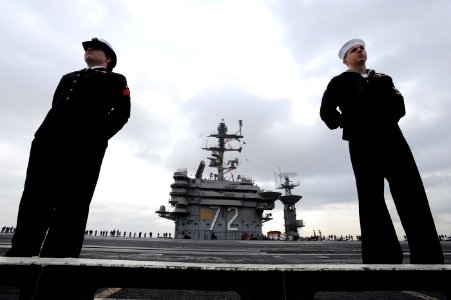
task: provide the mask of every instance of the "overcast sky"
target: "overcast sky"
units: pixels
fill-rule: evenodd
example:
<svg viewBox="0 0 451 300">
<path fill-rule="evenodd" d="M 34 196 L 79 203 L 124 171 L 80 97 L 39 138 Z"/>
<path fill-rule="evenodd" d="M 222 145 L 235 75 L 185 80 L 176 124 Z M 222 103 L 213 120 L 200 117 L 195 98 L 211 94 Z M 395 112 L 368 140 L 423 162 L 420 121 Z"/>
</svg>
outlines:
<svg viewBox="0 0 451 300">
<path fill-rule="evenodd" d="M 155 210 L 168 202 L 173 172 L 178 168 L 187 168 L 190 176 L 194 174 L 200 161 L 205 160 L 209 153 L 201 149 L 223 118 L 231 131 L 238 129 L 238 120 L 243 120 L 244 149 L 240 156 L 241 165 L 234 173 L 252 177 L 262 189 L 275 190 L 274 172 L 283 171 L 297 172 L 296 180 L 302 184 L 292 192 L 304 196 L 297 206 L 298 219 L 303 219 L 307 226 L 300 230 L 301 235 L 309 236 L 319 229 L 324 234 L 360 234 L 356 190 L 346 142 L 341 139 L 341 130 L 330 131 L 318 116 L 322 94 L 331 78 L 346 69 L 337 55 L 342 44 L 352 38 L 364 38 L 368 54 L 367 67 L 390 75 L 405 98 L 407 114 L 399 123 L 412 149 L 425 184 L 438 233 L 451 235 L 451 162 L 449 158 L 451 143 L 451 104 L 449 70 L 451 63 L 451 2 L 446 0 L 428 1 L 265 1 L 259 0 L 113 1 L 12 1 L 0 0 L 0 88 L 0 226 L 14 226 L 24 181 L 32 137 L 49 109 L 54 91 L 62 75 L 85 67 L 81 42 L 96 37 L 104 38 L 112 44 L 118 56 L 116 71 L 127 76 L 132 98 L 132 116 L 125 128 L 110 141 L 89 215 L 87 229 L 157 232 L 174 232 L 174 222 L 157 217 Z M 273 220 L 264 224 L 263 231 L 283 230 L 283 206 L 277 201 Z M 386 183 L 387 202 L 399 236 L 404 235 Z"/>
</svg>

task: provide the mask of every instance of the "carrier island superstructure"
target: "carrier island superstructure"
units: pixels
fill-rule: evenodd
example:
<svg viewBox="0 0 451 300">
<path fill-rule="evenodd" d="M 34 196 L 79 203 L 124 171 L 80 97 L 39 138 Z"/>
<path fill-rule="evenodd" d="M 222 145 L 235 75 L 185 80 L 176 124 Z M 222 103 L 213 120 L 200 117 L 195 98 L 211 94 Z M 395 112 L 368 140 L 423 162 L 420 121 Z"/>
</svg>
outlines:
<svg viewBox="0 0 451 300">
<path fill-rule="evenodd" d="M 224 240 L 259 239 L 263 238 L 262 229 L 262 224 L 272 219 L 271 213 L 264 213 L 274 208 L 274 203 L 282 194 L 278 192 L 262 190 L 253 180 L 241 175 L 234 176 L 233 172 L 239 164 L 238 158 L 227 160 L 225 154 L 227 152 L 241 152 L 242 147 L 234 148 L 232 144 L 240 143 L 243 138 L 241 131 L 243 121 L 239 120 L 239 130 L 235 133 L 230 134 L 224 121 L 220 122 L 216 132 L 208 136 L 217 139 L 217 145 L 201 148 L 211 152 L 209 159 L 209 167 L 213 168 L 218 172 L 209 174 L 208 178 L 202 177 L 206 166 L 205 162 L 201 161 L 194 178 L 189 177 L 186 169 L 178 169 L 173 176 L 174 182 L 171 186 L 169 204 L 173 209 L 169 211 L 163 204 L 156 212 L 160 217 L 173 220 L 175 224 L 174 238 L 180 239 L 187 238 L 205 240 L 215 239 Z"/>
</svg>

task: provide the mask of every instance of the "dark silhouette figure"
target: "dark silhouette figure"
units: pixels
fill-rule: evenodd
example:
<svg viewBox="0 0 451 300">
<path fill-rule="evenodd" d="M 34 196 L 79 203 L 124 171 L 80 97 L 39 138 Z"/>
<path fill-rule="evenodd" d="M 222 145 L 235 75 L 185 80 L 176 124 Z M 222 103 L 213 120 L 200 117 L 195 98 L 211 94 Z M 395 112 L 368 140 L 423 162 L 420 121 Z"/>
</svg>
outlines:
<svg viewBox="0 0 451 300">
<path fill-rule="evenodd" d="M 51 108 L 35 135 L 31 148 L 24 190 L 19 208 L 16 231 L 12 240 L 12 247 L 5 256 L 78 257 L 82 246 L 90 202 L 94 192 L 105 152 L 110 138 L 116 134 L 127 122 L 130 115 L 130 95 L 124 75 L 112 72 L 117 60 L 115 52 L 109 43 L 100 39 L 94 38 L 82 43 L 85 52 L 84 57 L 88 68 L 66 74 L 61 79 L 54 94 Z"/>
<path fill-rule="evenodd" d="M 398 121 L 405 115 L 404 98 L 394 86 L 391 77 L 366 68 L 367 55 L 364 42 L 356 38 L 346 43 L 339 52 L 339 56 L 347 66 L 348 70 L 333 78 L 328 85 L 322 99 L 320 114 L 322 119 L 330 129 L 343 128 L 343 139 L 348 141 L 351 160 L 356 180 L 359 203 L 359 210 L 362 239 L 362 255 L 364 263 L 402 263 L 403 254 L 384 199 L 384 178 L 389 182 L 390 190 L 409 243 L 411 263 L 444 263 L 444 258 L 422 181 L 411 151 L 398 125 Z"/>
</svg>

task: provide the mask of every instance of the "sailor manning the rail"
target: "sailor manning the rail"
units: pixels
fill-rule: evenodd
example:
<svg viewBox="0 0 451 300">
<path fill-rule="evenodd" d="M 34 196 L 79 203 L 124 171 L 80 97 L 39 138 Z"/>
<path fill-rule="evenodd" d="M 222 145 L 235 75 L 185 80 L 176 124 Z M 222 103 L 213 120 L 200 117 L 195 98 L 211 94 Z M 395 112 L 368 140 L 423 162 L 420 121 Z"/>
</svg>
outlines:
<svg viewBox="0 0 451 300">
<path fill-rule="evenodd" d="M 355 176 L 358 194 L 360 222 L 362 239 L 362 253 L 363 263 L 397 264 L 403 262 L 403 254 L 384 199 L 384 178 L 388 181 L 393 199 L 408 240 L 410 251 L 410 262 L 418 264 L 442 264 L 444 259 L 434 222 L 420 175 L 410 149 L 398 125 L 398 121 L 405 115 L 404 98 L 395 87 L 390 76 L 366 68 L 367 54 L 364 41 L 360 39 L 354 39 L 345 43 L 339 52 L 339 57 L 349 69 L 332 79 L 324 93 L 320 109 L 320 116 L 330 129 L 342 128 L 342 138 L 348 141 L 351 161 Z"/>
<path fill-rule="evenodd" d="M 78 257 L 81 250 L 91 199 L 93 195 L 108 142 L 128 121 L 130 114 L 130 94 L 125 76 L 112 72 L 117 62 L 117 56 L 111 45 L 103 39 L 93 38 L 92 40 L 83 42 L 84 58 L 88 68 L 66 74 L 61 79 L 55 91 L 51 108 L 35 135 L 31 148 L 25 184 L 19 208 L 16 230 L 12 240 L 12 247 L 5 256 L 26 257 L 36 256 L 53 257 Z"/>
</svg>

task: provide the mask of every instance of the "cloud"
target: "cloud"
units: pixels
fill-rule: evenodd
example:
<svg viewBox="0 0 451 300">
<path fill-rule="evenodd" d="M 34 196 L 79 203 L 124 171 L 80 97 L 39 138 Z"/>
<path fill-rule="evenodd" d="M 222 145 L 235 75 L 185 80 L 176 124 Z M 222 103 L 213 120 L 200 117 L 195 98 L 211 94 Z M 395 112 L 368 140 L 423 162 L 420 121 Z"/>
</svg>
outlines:
<svg viewBox="0 0 451 300">
<path fill-rule="evenodd" d="M 275 189 L 274 173 L 280 170 L 297 172 L 301 185 L 294 190 L 304 196 L 297 205 L 299 218 L 308 224 L 300 233 L 307 235 L 320 228 L 325 233 L 342 235 L 359 233 L 356 190 L 346 142 L 341 141 L 341 130 L 330 131 L 319 118 L 319 107 L 323 91 L 331 78 L 345 70 L 337 56 L 338 48 L 349 38 L 360 37 L 366 41 L 369 54 L 368 66 L 392 76 L 395 84 L 405 97 L 407 114 L 400 123 L 421 171 L 439 231 L 447 234 L 450 227 L 449 178 L 451 167 L 447 159 L 451 142 L 449 136 L 451 124 L 447 116 L 451 106 L 446 84 L 447 66 L 451 63 L 450 46 L 450 21 L 446 14 L 451 8 L 449 2 L 368 1 L 351 5 L 332 1 L 195 1 L 150 2 L 146 1 L 79 1 L 72 3 L 46 0 L 38 3 L 27 1 L 0 3 L 0 26 L 10 29 L 1 31 L 0 85 L 2 89 L 0 100 L 0 186 L 2 226 L 13 226 L 24 181 L 29 148 L 34 133 L 50 107 L 54 89 L 63 74 L 84 67 L 81 42 L 96 36 L 109 40 L 118 54 L 117 72 L 127 76 L 132 98 L 132 117 L 122 131 L 111 140 L 91 207 L 88 227 L 100 230 L 120 229 L 130 231 L 172 232 L 174 227 L 171 221 L 159 218 L 154 212 L 160 205 L 167 205 L 173 171 L 185 166 L 190 174 L 195 172 L 200 160 L 206 160 L 208 153 L 202 149 L 222 118 L 232 132 L 238 129 L 238 120 L 242 120 L 245 145 L 239 157 L 241 164 L 237 172 L 254 178 L 258 185 L 266 189 Z M 283 230 L 282 204 L 277 203 L 273 221 L 265 223 L 264 228 Z M 387 201 L 396 222 L 396 214 L 387 191 Z M 401 227 L 397 222 L 398 235 L 403 236 Z"/>
</svg>

